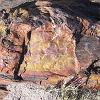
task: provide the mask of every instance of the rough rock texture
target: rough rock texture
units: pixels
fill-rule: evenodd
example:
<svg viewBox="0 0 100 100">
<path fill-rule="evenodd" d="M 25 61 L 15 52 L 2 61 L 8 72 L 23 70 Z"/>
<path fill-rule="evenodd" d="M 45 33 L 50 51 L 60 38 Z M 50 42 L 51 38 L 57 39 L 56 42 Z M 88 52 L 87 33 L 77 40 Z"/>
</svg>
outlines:
<svg viewBox="0 0 100 100">
<path fill-rule="evenodd" d="M 0 0 L 0 89 L 7 90 L 5 91 L 10 91 L 5 100 L 99 100 L 100 96 L 100 4 L 98 0 Z M 42 83 L 45 87 L 40 86 Z M 13 81 L 18 81 L 17 83 Z M 53 85 L 53 88 L 50 86 Z M 30 82 L 35 82 L 33 83 Z"/>
<path fill-rule="evenodd" d="M 17 6 L 21 4 L 25 4 L 23 3 L 27 2 L 31 1 L 30 2 L 35 0 L 0 0 L 0 5 L 1 3 L 0 8 L 0 10 L 5 9 L 9 10 L 9 9 Z"/>
<path fill-rule="evenodd" d="M 54 95 L 47 91 L 46 90 L 45 88 L 35 84 L 31 83 L 21 83 L 17 84 L 19 83 L 15 84 L 17 83 L 9 85 L 8 85 L 7 89 L 11 91 L 10 92 L 3 100 L 57 100 L 55 95 Z"/>
<path fill-rule="evenodd" d="M 79 88 L 72 85 L 69 86 L 65 88 L 66 87 L 59 88 L 61 89 L 52 87 L 45 88 L 41 86 L 31 83 L 15 83 L 13 84 L 8 85 L 7 89 L 10 91 L 9 94 L 2 100 L 99 100 L 99 97 L 100 91 L 93 89 L 95 90 L 83 88 L 79 87 L 81 88 Z"/>
<path fill-rule="evenodd" d="M 7 96 L 8 92 L 9 91 L 1 90 L 0 91 L 0 100 L 4 100 L 2 99 L 5 98 Z"/>
<path fill-rule="evenodd" d="M 81 67 L 82 68 L 84 69 L 85 66 L 89 66 L 91 64 L 91 60 L 98 58 L 100 58 L 100 54 L 99 56 L 100 52 L 100 39 L 97 37 L 89 37 L 83 36 L 85 37 L 82 37 L 76 48 L 76 53 L 79 63 L 80 61 Z"/>
<path fill-rule="evenodd" d="M 31 81 L 45 85 L 46 84 L 57 84 L 58 82 L 63 80 L 71 75 L 73 76 L 77 75 L 78 79 L 85 79 L 89 86 L 90 87 L 94 87 L 100 89 L 100 80 L 99 76 L 100 72 L 100 16 L 100 11 L 99 4 L 92 3 L 87 0 L 82 1 L 80 0 L 50 0 L 52 1 L 44 0 L 38 0 L 30 2 L 27 2 L 27 0 L 18 1 L 18 4 L 14 5 L 11 1 L 12 5 L 8 11 L 7 5 L 6 8 L 1 0 L 1 5 L 2 3 L 0 14 L 0 73 L 0 77 L 14 81 L 15 80 Z M 80 82 L 79 82 L 79 84 L 85 84 Z"/>
<path fill-rule="evenodd" d="M 74 74 L 76 73 L 78 69 L 76 68 L 77 66 L 75 61 L 76 57 L 75 52 L 75 41 L 71 39 L 72 37 L 72 35 L 70 29 L 63 25 L 58 27 L 57 28 L 56 26 L 54 31 L 53 24 L 47 23 L 45 24 L 39 28 L 35 30 L 33 30 L 31 34 L 31 38 L 29 44 L 28 51 L 25 56 L 23 64 L 21 66 L 22 69 L 23 67 L 27 70 L 23 74 L 24 77 L 24 74 L 30 74 L 31 76 L 33 75 L 44 76 L 48 78 L 48 80 L 53 80 L 53 77 L 58 77 L 56 76 L 65 77 L 69 75 Z"/>
</svg>

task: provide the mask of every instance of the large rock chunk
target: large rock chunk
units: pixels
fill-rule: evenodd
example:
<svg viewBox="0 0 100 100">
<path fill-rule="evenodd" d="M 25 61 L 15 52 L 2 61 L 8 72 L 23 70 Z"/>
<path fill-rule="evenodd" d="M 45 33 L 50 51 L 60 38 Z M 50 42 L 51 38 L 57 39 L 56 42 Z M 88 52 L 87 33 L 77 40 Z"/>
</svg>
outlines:
<svg viewBox="0 0 100 100">
<path fill-rule="evenodd" d="M 38 28 L 37 29 L 32 31 L 31 36 L 30 42 L 28 48 L 28 52 L 26 53 L 24 61 L 20 68 L 23 68 L 23 66 L 26 71 L 22 75 L 26 74 L 27 79 L 29 76 L 31 77 L 35 75 L 36 76 L 46 76 L 44 77 L 49 78 L 48 80 L 52 81 L 51 84 L 53 81 L 53 76 L 56 82 L 56 78 L 58 77 L 57 81 L 58 79 L 59 81 L 59 77 L 67 77 L 67 76 L 72 74 L 76 74 L 78 70 L 77 67 L 76 63 L 75 46 L 75 40 L 72 39 L 72 32 L 67 26 L 63 25 L 62 25 L 59 27 L 55 26 L 57 27 L 53 28 L 53 24 L 52 24 L 48 22 L 42 26 Z"/>
<path fill-rule="evenodd" d="M 93 61 L 94 60 L 98 58 L 100 58 L 100 38 L 96 37 L 89 37 L 85 36 L 82 38 L 81 39 L 79 43 L 76 48 L 76 53 L 78 60 L 80 64 L 81 69 L 84 69 L 92 63 Z"/>
<path fill-rule="evenodd" d="M 18 6 L 16 5 L 14 6 L 7 12 L 4 10 L 0 12 L 0 17 L 4 22 L 0 27 L 1 33 L 4 33 L 2 37 L 0 38 L 1 48 L 1 57 L 0 62 L 1 68 L 1 72 L 5 74 L 6 73 L 13 74 L 13 76 L 17 75 L 15 79 L 19 78 L 18 75 L 22 76 L 24 80 L 31 81 L 43 81 L 47 81 L 44 83 L 52 83 L 50 84 L 56 83 L 60 80 L 62 80 L 71 75 L 79 74 L 79 77 L 82 70 L 84 73 L 95 58 L 99 58 L 99 54 L 100 36 L 100 29 L 99 31 L 100 26 L 99 17 L 100 13 L 99 12 L 100 10 L 97 4 L 93 5 L 87 0 L 81 1 L 83 0 L 72 0 L 54 1 L 50 0 L 52 1 L 39 1 L 27 3 Z M 10 15 L 6 19 L 3 17 L 6 14 Z M 11 71 L 7 70 L 11 68 Z M 8 61 L 5 61 L 5 57 L 6 59 Z M 5 32 L 8 31 L 8 33 Z"/>
</svg>

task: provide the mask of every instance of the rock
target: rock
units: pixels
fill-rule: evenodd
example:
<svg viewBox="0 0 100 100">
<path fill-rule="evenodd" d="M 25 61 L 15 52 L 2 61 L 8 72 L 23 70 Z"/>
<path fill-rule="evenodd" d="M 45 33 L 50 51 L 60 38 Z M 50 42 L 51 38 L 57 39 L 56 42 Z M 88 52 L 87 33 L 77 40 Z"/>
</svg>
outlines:
<svg viewBox="0 0 100 100">
<path fill-rule="evenodd" d="M 8 18 L 5 19 L 1 17 L 2 22 L 4 24 L 1 24 L 0 29 L 1 33 L 5 32 L 4 33 L 4 35 L 0 40 L 0 50 L 0 58 L 0 65 L 1 73 L 13 76 L 9 79 L 11 79 L 19 76 L 20 77 L 27 81 L 39 82 L 41 84 L 57 84 L 60 80 L 64 80 L 65 78 L 69 76 L 73 76 L 77 74 L 83 74 L 82 76 L 86 76 L 84 74 L 87 69 L 96 58 L 100 58 L 99 51 L 100 53 L 100 34 L 99 30 L 100 26 L 99 18 L 100 12 L 99 14 L 100 8 L 99 10 L 98 4 L 91 4 L 89 7 L 89 1 L 85 0 L 81 2 L 81 0 L 77 0 L 73 1 L 72 0 L 64 1 L 66 0 L 60 1 L 37 1 L 35 2 L 32 0 L 32 2 L 26 2 L 27 0 L 18 1 L 18 2 L 19 3 L 14 6 L 12 2 L 12 4 L 10 10 L 4 12 L 10 13 L 9 14 Z M 0 2 L 3 4 L 9 1 L 4 1 L 6 2 Z M 7 34 L 7 29 L 9 29 L 9 31 Z M 1 12 L 1 16 L 2 16 L 2 10 Z"/>
<path fill-rule="evenodd" d="M 30 45 L 28 49 L 28 51 L 25 56 L 25 58 L 23 63 L 20 68 L 25 67 L 26 70 L 24 74 L 23 73 L 23 78 L 25 73 L 27 74 L 38 76 L 44 76 L 51 79 L 51 76 L 53 81 L 53 76 L 57 76 L 56 75 L 60 76 L 65 77 L 72 74 L 75 74 L 76 66 L 75 57 L 75 42 L 76 41 L 72 40 L 72 33 L 70 29 L 63 25 L 59 27 L 55 27 L 55 31 L 52 24 L 48 23 L 47 24 L 49 25 L 46 25 L 46 24 L 37 29 L 32 31 L 31 36 Z"/>
<path fill-rule="evenodd" d="M 74 99 L 79 100 L 83 99 L 86 100 L 98 100 L 99 96 L 100 84 L 100 16 L 100 10 L 99 3 L 91 3 L 90 0 L 48 0 L 16 0 L 0 0 L 0 85 L 1 87 L 6 85 L 8 87 L 3 87 L 5 89 L 10 93 L 3 99 L 6 100 L 59 100 L 66 99 L 70 100 Z"/>
<path fill-rule="evenodd" d="M 25 4 L 23 3 L 27 2 L 31 1 L 30 2 L 35 0 L 0 0 L 0 4 L 3 4 L 1 5 L 0 6 L 0 10 L 4 9 L 8 9 L 13 8 L 21 4 Z"/>
<path fill-rule="evenodd" d="M 99 56 L 100 52 L 100 47 L 99 49 L 100 43 L 100 38 L 94 37 L 86 37 L 86 36 L 82 38 L 81 39 L 79 43 L 76 48 L 76 54 L 81 67 L 81 69 L 83 69 L 90 65 L 94 59 L 100 58 L 100 54 Z"/>
</svg>

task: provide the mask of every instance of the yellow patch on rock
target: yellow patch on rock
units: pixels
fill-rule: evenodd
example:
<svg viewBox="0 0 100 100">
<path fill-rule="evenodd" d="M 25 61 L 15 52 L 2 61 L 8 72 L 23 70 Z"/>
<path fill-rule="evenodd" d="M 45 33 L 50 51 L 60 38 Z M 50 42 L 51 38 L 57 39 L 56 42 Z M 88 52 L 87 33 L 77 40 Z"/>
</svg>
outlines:
<svg viewBox="0 0 100 100">
<path fill-rule="evenodd" d="M 29 73 L 32 75 L 34 75 L 34 72 L 38 74 L 36 75 L 39 75 L 39 73 L 43 73 L 43 75 L 47 75 L 50 81 L 54 81 L 54 83 L 56 82 L 56 77 L 61 77 L 63 77 L 67 76 L 71 74 L 75 74 L 76 72 L 75 68 L 76 64 L 75 59 L 75 43 L 73 39 L 72 40 L 72 35 L 71 31 L 68 27 L 64 26 L 56 27 L 56 30 L 59 29 L 59 31 L 53 31 L 51 23 L 49 24 L 51 25 L 47 24 L 49 25 L 44 24 L 44 25 L 40 27 L 35 30 L 32 31 L 30 43 L 29 43 L 30 45 L 28 49 L 28 53 L 25 56 L 25 61 L 21 66 L 21 68 L 25 67 L 26 71 L 24 74 L 28 72 Z M 49 74 L 53 74 L 54 72 L 54 76 L 49 76 L 48 75 Z M 53 79 L 49 77 L 54 77 Z M 55 74 L 57 76 L 55 77 Z M 49 27 L 49 32 L 48 30 Z M 53 32 L 55 33 L 52 33 Z"/>
<path fill-rule="evenodd" d="M 6 26 L 4 22 L 1 20 L 0 23 L 0 35 L 2 35 L 6 33 L 6 32 L 5 29 L 6 31 Z"/>
</svg>

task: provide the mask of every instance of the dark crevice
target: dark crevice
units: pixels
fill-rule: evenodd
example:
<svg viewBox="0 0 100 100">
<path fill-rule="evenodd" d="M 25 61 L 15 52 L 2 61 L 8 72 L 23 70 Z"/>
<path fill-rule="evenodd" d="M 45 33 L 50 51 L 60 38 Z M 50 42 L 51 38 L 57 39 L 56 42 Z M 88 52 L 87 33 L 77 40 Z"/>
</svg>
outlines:
<svg viewBox="0 0 100 100">
<path fill-rule="evenodd" d="M 27 52 L 27 46 L 25 44 L 25 38 L 22 45 L 22 52 L 20 56 L 19 63 L 15 66 L 14 75 L 14 79 L 17 80 L 23 80 L 22 76 L 20 76 L 22 75 L 18 76 L 21 64 L 22 64 L 24 60 L 24 56 Z"/>
<path fill-rule="evenodd" d="M 80 86 L 79 88 L 78 86 L 77 96 L 75 100 L 81 100 L 83 93 L 82 89 L 84 88 Z"/>
<path fill-rule="evenodd" d="M 28 50 L 28 45 L 27 47 L 28 43 L 26 46 L 25 41 L 26 43 L 25 39 L 25 37 L 22 45 L 22 52 L 20 56 L 19 63 L 15 66 L 14 75 L 14 79 L 17 80 L 23 80 L 22 76 L 20 76 L 22 75 L 18 76 L 21 64 L 23 63 L 25 54 L 26 54 Z M 30 41 L 31 37 L 31 32 L 30 30 L 27 34 L 28 42 Z"/>
<path fill-rule="evenodd" d="M 76 31 L 73 33 L 73 38 L 75 38 L 76 42 L 76 46 L 78 44 L 83 36 L 83 35 Z"/>
<path fill-rule="evenodd" d="M 10 33 L 10 29 L 7 28 L 6 30 L 6 34 L 9 35 Z"/>
<path fill-rule="evenodd" d="M 71 0 L 69 1 L 67 1 L 63 3 L 56 3 L 52 4 L 52 7 L 55 8 L 59 8 L 64 12 L 70 14 L 74 16 L 78 16 L 82 18 L 89 18 L 90 19 L 99 21 L 100 19 L 99 15 L 100 17 L 100 4 L 98 3 L 91 3 L 90 0 L 72 0 L 74 1 Z"/>
<path fill-rule="evenodd" d="M 95 59 L 97 60 L 94 60 L 86 70 L 85 74 L 87 75 L 86 85 L 92 73 L 99 74 L 100 74 L 100 66 L 95 66 L 94 64 L 100 60 L 100 59 Z"/>
<path fill-rule="evenodd" d="M 1 84 L 0 85 L 0 89 L 5 91 L 9 91 L 7 89 L 7 85 Z"/>
<path fill-rule="evenodd" d="M 30 42 L 31 36 L 31 31 L 29 31 L 27 37 Z"/>
</svg>

